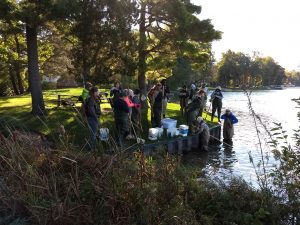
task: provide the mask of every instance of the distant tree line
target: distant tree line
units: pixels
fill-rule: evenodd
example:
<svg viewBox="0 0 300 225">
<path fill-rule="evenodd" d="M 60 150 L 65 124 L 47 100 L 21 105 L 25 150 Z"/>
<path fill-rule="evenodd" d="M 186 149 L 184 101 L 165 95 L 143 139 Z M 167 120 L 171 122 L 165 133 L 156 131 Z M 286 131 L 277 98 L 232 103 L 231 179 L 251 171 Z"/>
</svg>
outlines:
<svg viewBox="0 0 300 225">
<path fill-rule="evenodd" d="M 254 53 L 253 56 L 248 55 L 241 52 L 235 52 L 228 50 L 227 52 L 222 54 L 222 59 L 216 64 L 217 70 L 217 81 L 221 84 L 225 86 L 238 87 L 244 86 L 251 87 L 264 86 L 277 85 L 281 85 L 287 82 L 287 75 L 285 69 L 281 66 L 271 57 L 263 57 L 258 53 Z"/>
</svg>

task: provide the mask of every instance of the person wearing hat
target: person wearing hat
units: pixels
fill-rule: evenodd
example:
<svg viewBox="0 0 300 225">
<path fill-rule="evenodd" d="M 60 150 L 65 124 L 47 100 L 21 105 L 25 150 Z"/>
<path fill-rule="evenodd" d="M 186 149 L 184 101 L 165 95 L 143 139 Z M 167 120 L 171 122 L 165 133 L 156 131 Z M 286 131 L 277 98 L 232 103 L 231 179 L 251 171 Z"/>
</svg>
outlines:
<svg viewBox="0 0 300 225">
<path fill-rule="evenodd" d="M 238 120 L 229 109 L 226 109 L 225 115 L 224 113 L 220 118 L 224 120 L 223 129 L 223 136 L 224 142 L 232 142 L 232 140 L 234 133 L 234 124 L 238 123 Z"/>
<path fill-rule="evenodd" d="M 213 121 L 214 116 L 216 111 L 217 111 L 218 117 L 218 122 L 220 122 L 221 111 L 222 107 L 222 103 L 223 95 L 221 89 L 221 88 L 219 85 L 211 95 L 211 99 L 210 100 L 212 103 L 212 110 L 211 121 Z"/>
<path fill-rule="evenodd" d="M 84 103 L 84 107 L 87 120 L 90 132 L 90 138 L 89 145 L 91 150 L 95 149 L 96 147 L 96 140 L 99 123 L 99 118 L 101 114 L 101 111 L 99 99 L 99 92 L 97 87 L 91 87 L 89 92 L 89 96 L 87 98 Z"/>
<path fill-rule="evenodd" d="M 129 121 L 128 123 L 129 115 L 129 111 L 130 113 L 129 107 L 125 100 L 126 100 L 127 95 L 126 92 L 120 90 L 119 97 L 115 102 L 114 105 L 114 113 L 115 123 L 118 135 L 117 142 L 120 147 L 124 146 L 123 145 L 123 142 L 126 137 L 129 133 L 129 126 L 128 128 Z"/>
<path fill-rule="evenodd" d="M 210 138 L 210 131 L 208 126 L 205 122 L 201 116 L 199 116 L 195 122 L 194 124 L 196 133 L 200 134 L 199 135 L 199 150 L 203 150 L 208 151 L 208 146 Z"/>
</svg>

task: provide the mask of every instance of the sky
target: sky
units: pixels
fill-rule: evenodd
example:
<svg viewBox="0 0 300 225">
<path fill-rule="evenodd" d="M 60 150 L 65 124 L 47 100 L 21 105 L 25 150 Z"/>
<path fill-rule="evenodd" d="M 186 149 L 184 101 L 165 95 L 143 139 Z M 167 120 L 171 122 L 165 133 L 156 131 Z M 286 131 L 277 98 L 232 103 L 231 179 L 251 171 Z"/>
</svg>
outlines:
<svg viewBox="0 0 300 225">
<path fill-rule="evenodd" d="M 251 55 L 253 51 L 259 51 L 262 56 L 271 56 L 282 66 L 288 70 L 296 70 L 300 71 L 300 0 L 192 0 L 193 3 L 202 6 L 202 13 L 199 15 L 200 19 L 205 19 L 210 18 L 216 29 L 223 32 L 222 39 L 213 43 L 213 49 L 216 59 L 219 60 L 222 52 L 225 52 L 229 49 L 236 51 L 240 51 Z"/>
</svg>

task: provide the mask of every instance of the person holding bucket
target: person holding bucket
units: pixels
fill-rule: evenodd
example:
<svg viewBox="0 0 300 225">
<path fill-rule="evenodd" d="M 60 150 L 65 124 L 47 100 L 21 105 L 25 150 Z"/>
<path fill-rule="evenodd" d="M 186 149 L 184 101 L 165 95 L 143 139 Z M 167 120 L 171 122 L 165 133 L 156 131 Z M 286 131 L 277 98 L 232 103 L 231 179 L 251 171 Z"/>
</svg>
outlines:
<svg viewBox="0 0 300 225">
<path fill-rule="evenodd" d="M 96 141 L 99 124 L 99 120 L 98 120 L 101 114 L 101 111 L 99 99 L 99 92 L 97 87 L 92 87 L 89 92 L 89 95 L 84 103 L 85 114 L 86 114 L 88 125 L 90 132 L 90 137 L 89 146 L 92 151 L 96 148 Z"/>
</svg>

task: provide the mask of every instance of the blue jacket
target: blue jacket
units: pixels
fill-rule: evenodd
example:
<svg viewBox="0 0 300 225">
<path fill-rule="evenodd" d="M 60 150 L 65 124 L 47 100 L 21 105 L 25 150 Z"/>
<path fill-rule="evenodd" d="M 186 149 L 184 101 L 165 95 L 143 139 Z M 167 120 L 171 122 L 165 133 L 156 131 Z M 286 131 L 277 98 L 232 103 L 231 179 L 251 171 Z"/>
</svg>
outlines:
<svg viewBox="0 0 300 225">
<path fill-rule="evenodd" d="M 231 113 L 229 115 L 225 114 L 224 113 L 221 117 L 221 119 L 225 119 L 223 120 L 227 119 L 231 119 L 229 120 L 233 123 L 231 124 L 235 124 L 238 123 L 238 119 Z"/>
</svg>

